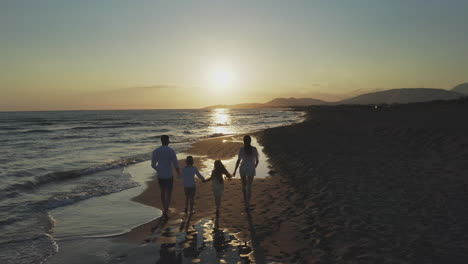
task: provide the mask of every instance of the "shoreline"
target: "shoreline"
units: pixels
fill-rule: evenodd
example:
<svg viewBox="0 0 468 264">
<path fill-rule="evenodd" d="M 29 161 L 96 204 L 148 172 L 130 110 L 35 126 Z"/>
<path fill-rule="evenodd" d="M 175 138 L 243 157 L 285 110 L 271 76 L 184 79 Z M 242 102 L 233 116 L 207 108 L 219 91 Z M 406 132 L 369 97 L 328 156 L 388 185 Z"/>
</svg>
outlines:
<svg viewBox="0 0 468 264">
<path fill-rule="evenodd" d="M 133 263 L 141 258 L 155 261 L 159 259 L 161 263 L 190 263 L 195 260 L 205 264 L 215 261 L 228 261 L 225 263 L 276 263 L 282 259 L 282 249 L 278 249 L 277 239 L 268 244 L 262 244 L 263 239 L 274 230 L 265 229 L 265 225 L 260 223 L 277 215 L 269 210 L 262 210 L 262 203 L 270 203 L 268 193 L 270 189 L 279 189 L 281 184 L 272 177 L 260 178 L 269 174 L 266 156 L 260 154 L 260 163 L 257 172 L 257 176 L 254 182 L 250 213 L 244 210 L 241 186 L 239 176 L 229 181 L 225 180 L 225 189 L 219 217 L 216 216 L 213 196 L 210 183 L 203 184 L 197 179 L 197 191 L 195 203 L 196 214 L 186 216 L 183 212 L 185 196 L 184 196 L 182 180 L 175 178 L 169 220 L 159 217 L 131 228 L 128 232 L 118 235 L 90 238 L 71 239 L 58 244 L 63 249 L 46 261 L 51 264 L 67 262 L 76 263 L 77 259 L 85 259 L 89 263 L 102 263 L 98 256 L 103 253 L 108 254 L 113 263 Z M 228 171 L 232 172 L 238 150 L 242 145 L 241 140 L 243 135 L 233 135 L 197 141 L 184 152 L 178 154 L 180 165 L 184 165 L 183 154 L 193 154 L 196 165 L 205 177 L 210 177 L 206 171 L 211 171 L 213 159 L 222 159 Z M 128 197 L 129 201 L 134 202 L 160 210 L 159 188 L 156 176 L 148 161 L 128 166 L 128 172 L 141 180 L 148 179 L 137 189 L 128 189 L 136 195 Z M 198 241 L 193 240 L 194 237 L 202 237 L 203 245 Z M 264 250 L 264 245 L 271 246 L 274 250 Z M 255 145 L 262 154 L 263 147 L 255 144 Z M 95 249 L 99 249 L 97 256 L 92 254 Z M 256 144 L 257 132 L 252 138 Z"/>
</svg>

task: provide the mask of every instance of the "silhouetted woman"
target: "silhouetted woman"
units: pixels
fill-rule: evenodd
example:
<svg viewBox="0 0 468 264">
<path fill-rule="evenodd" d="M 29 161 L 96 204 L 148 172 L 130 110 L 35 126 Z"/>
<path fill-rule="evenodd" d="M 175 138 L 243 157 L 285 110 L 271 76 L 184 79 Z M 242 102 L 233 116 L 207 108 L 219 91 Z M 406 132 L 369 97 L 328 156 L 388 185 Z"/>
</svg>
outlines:
<svg viewBox="0 0 468 264">
<path fill-rule="evenodd" d="M 253 182 L 254 177 L 256 174 L 256 168 L 259 162 L 258 153 L 257 149 L 251 145 L 251 136 L 247 135 L 243 137 L 244 147 L 240 148 L 238 155 L 238 160 L 237 160 L 233 176 L 235 176 L 237 170 L 240 164 L 239 170 L 242 183 L 242 187 L 244 198 L 245 203 L 245 207 L 248 208 L 250 203 L 251 193 L 251 189 Z"/>
<path fill-rule="evenodd" d="M 216 214 L 218 215 L 222 197 L 224 192 L 224 182 L 223 175 L 225 175 L 228 179 L 232 178 L 231 174 L 227 171 L 225 167 L 220 160 L 216 160 L 214 163 L 214 168 L 212 172 L 211 176 L 208 180 L 207 178 L 206 181 L 212 181 L 212 188 L 215 199 L 216 210 Z"/>
</svg>

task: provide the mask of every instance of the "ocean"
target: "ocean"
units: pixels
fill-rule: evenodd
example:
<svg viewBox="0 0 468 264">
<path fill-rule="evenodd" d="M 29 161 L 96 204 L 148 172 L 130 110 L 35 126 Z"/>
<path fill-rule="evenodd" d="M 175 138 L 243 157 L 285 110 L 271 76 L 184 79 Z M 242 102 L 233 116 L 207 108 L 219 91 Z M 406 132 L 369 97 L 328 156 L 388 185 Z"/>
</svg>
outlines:
<svg viewBox="0 0 468 264">
<path fill-rule="evenodd" d="M 183 152 L 192 143 L 201 139 L 226 135 L 247 133 L 302 121 L 302 113 L 285 109 L 213 109 L 211 110 L 141 110 L 83 111 L 19 112 L 0 112 L 0 263 L 41 263 L 58 251 L 55 226 L 61 226 L 60 239 L 70 239 L 78 237 L 95 237 L 119 234 L 156 217 L 154 210 L 143 206 L 119 204 L 132 212 L 114 216 L 119 219 L 113 227 L 99 225 L 100 210 L 111 203 L 115 206 L 115 201 L 109 201 L 107 194 L 120 193 L 127 196 L 136 195 L 144 188 L 144 183 L 150 176 L 135 178 L 128 166 L 142 164 L 149 160 L 153 149 L 160 145 L 159 137 L 164 133 L 171 137 L 171 146 L 178 152 Z M 86 219 L 93 219 L 92 225 L 86 223 Z M 71 217 L 71 214 L 79 214 L 82 218 Z"/>
</svg>

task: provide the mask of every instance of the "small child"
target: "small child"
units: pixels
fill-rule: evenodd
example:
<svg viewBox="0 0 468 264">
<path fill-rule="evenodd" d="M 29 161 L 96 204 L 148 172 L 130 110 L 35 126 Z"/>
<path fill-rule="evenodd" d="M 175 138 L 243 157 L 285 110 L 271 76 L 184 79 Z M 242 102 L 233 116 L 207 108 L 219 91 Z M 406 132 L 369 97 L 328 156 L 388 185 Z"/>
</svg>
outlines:
<svg viewBox="0 0 468 264">
<path fill-rule="evenodd" d="M 213 170 L 210 178 L 205 181 L 212 181 L 212 189 L 214 194 L 215 200 L 216 210 L 216 214 L 219 214 L 219 210 L 221 203 L 221 199 L 223 195 L 224 191 L 224 184 L 223 175 L 225 175 L 228 179 L 232 178 L 231 174 L 227 171 L 225 167 L 220 160 L 216 160 L 214 163 L 214 168 Z"/>
<path fill-rule="evenodd" d="M 185 206 L 185 213 L 187 213 L 187 209 L 189 204 L 190 206 L 190 212 L 194 214 L 194 199 L 196 191 L 196 186 L 194 177 L 196 174 L 198 178 L 199 178 L 204 182 L 205 182 L 205 178 L 201 175 L 197 168 L 193 166 L 194 161 L 192 156 L 188 156 L 186 159 L 186 166 L 182 171 L 181 176 L 178 178 L 182 177 L 183 178 L 185 197 L 186 195 Z"/>
</svg>

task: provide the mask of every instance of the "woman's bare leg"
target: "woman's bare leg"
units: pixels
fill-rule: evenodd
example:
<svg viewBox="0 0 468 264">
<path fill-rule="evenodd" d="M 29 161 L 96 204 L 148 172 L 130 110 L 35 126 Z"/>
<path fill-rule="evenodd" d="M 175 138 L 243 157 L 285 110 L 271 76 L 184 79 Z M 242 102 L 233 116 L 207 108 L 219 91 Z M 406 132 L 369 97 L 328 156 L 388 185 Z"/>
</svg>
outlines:
<svg viewBox="0 0 468 264">
<path fill-rule="evenodd" d="M 244 204 L 247 208 L 248 204 L 247 194 L 246 190 L 247 180 L 245 176 L 241 176 L 242 189 L 244 201 Z"/>
<path fill-rule="evenodd" d="M 251 205 L 250 204 L 252 189 L 253 180 L 253 176 L 248 176 L 246 182 L 245 188 L 246 198 L 245 198 L 247 206 Z"/>
</svg>

